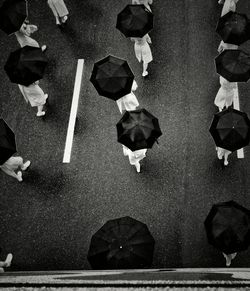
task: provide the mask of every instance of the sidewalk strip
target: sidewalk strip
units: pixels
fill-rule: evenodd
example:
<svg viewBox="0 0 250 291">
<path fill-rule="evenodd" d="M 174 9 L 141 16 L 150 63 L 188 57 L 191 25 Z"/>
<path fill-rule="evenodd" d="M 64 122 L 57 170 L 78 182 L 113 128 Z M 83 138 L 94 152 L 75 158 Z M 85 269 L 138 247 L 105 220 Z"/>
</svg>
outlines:
<svg viewBox="0 0 250 291">
<path fill-rule="evenodd" d="M 236 83 L 236 89 L 233 91 L 235 91 L 234 96 L 233 105 L 234 109 L 239 110 L 240 110 L 239 101 L 238 85 L 238 83 Z M 243 148 L 238 150 L 237 151 L 237 156 L 239 159 L 244 158 L 244 153 Z"/>
<path fill-rule="evenodd" d="M 63 163 L 70 163 L 71 154 L 73 139 L 75 125 L 77 114 L 78 104 L 81 86 L 82 76 L 83 71 L 84 59 L 78 59 L 77 68 L 75 79 L 75 82 L 73 95 L 71 107 L 70 116 L 68 126 L 66 141 L 65 146 L 63 161 Z"/>
</svg>

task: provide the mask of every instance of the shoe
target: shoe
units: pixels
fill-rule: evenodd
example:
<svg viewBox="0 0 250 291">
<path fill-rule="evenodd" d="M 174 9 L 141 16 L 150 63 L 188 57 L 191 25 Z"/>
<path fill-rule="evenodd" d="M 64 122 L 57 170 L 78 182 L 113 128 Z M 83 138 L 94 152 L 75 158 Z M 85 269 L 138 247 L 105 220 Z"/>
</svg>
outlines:
<svg viewBox="0 0 250 291">
<path fill-rule="evenodd" d="M 22 173 L 23 172 L 19 171 L 17 173 L 17 179 L 20 183 L 21 182 L 23 181 L 22 177 Z"/>
<path fill-rule="evenodd" d="M 227 166 L 228 165 L 228 161 L 224 161 L 224 166 Z"/>
<path fill-rule="evenodd" d="M 65 24 L 68 19 L 68 16 L 64 16 L 61 21 L 63 21 L 61 22 Z"/>
<path fill-rule="evenodd" d="M 44 116 L 45 115 L 45 111 L 40 111 L 39 113 L 38 111 L 36 115 L 39 117 Z"/>
<path fill-rule="evenodd" d="M 9 253 L 6 258 L 5 263 L 6 263 L 6 267 L 10 267 L 13 257 L 14 256 L 10 253 Z"/>
<path fill-rule="evenodd" d="M 136 164 L 135 163 L 136 170 L 139 174 L 140 172 L 140 163 Z"/>
<path fill-rule="evenodd" d="M 47 46 L 46 45 L 43 45 L 42 44 L 41 49 L 43 52 L 47 50 Z"/>
<path fill-rule="evenodd" d="M 30 166 L 31 162 L 29 160 L 25 162 L 21 168 L 24 172 L 29 166 Z"/>
<path fill-rule="evenodd" d="M 148 75 L 148 71 L 146 71 L 142 73 L 143 78 L 144 77 Z"/>
</svg>

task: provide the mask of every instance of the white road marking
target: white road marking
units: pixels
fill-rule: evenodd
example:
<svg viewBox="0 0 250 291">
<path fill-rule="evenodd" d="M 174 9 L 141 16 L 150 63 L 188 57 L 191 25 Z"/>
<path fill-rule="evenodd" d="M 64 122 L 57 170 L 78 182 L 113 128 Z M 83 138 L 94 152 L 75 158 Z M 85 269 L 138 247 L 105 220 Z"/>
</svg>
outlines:
<svg viewBox="0 0 250 291">
<path fill-rule="evenodd" d="M 77 68 L 75 79 L 75 82 L 73 95 L 71 107 L 70 116 L 69 120 L 67 133 L 65 147 L 63 161 L 63 163 L 70 163 L 71 153 L 72 148 L 73 140 L 75 125 L 77 114 L 79 97 L 80 93 L 82 77 L 84 63 L 84 59 L 78 59 Z"/>
<path fill-rule="evenodd" d="M 239 110 L 240 110 L 239 101 L 238 85 L 238 83 L 236 83 L 236 89 L 233 91 L 235 91 L 234 96 L 233 105 L 234 109 Z M 243 148 L 238 150 L 237 151 L 237 156 L 239 159 L 244 158 L 244 153 Z"/>
</svg>

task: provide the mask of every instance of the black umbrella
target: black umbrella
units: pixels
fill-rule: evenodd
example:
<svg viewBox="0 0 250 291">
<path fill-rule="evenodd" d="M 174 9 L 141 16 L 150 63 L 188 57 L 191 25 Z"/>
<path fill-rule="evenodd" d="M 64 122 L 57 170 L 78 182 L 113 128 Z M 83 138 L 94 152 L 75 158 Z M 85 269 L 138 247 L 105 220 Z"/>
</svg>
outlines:
<svg viewBox="0 0 250 291">
<path fill-rule="evenodd" d="M 140 110 L 127 111 L 116 125 L 117 129 L 118 141 L 133 151 L 146 148 L 152 148 L 153 144 L 154 144 L 158 137 L 162 135 L 161 128 L 160 130 L 158 119 L 146 110 L 144 109 L 138 109 Z"/>
<path fill-rule="evenodd" d="M 27 16 L 27 1 L 23 0 L 6 0 L 3 4 L 0 9 L 0 27 L 3 31 L 9 35 L 19 30 L 21 27 Z"/>
<path fill-rule="evenodd" d="M 247 82 L 250 77 L 250 55 L 240 50 L 225 50 L 218 56 L 217 56 L 215 60 L 217 73 L 222 76 L 230 82 Z"/>
<path fill-rule="evenodd" d="M 230 108 L 222 111 L 215 114 L 211 125 L 209 130 L 217 146 L 226 149 L 230 151 L 234 151 L 243 147 L 249 144 L 250 140 L 250 121 L 246 113 Z"/>
<path fill-rule="evenodd" d="M 0 165 L 1 165 L 11 157 L 16 151 L 16 149 L 15 136 L 13 132 L 2 118 L 0 118 Z"/>
<path fill-rule="evenodd" d="M 246 15 L 230 11 L 231 12 L 229 12 L 219 19 L 217 26 L 216 31 L 221 37 L 225 43 L 236 44 L 234 45 L 239 45 L 243 43 L 249 39 L 250 35 L 250 30 L 249 21 Z"/>
<path fill-rule="evenodd" d="M 88 259 L 93 269 L 116 269 L 143 268 L 151 266 L 153 257 L 154 245 L 155 241 L 145 224 L 130 217 L 126 216 L 121 218 L 107 221 L 92 237 L 88 255 Z"/>
<path fill-rule="evenodd" d="M 204 222 L 208 240 L 208 242 L 214 246 L 218 249 L 226 254 L 231 254 L 240 251 L 246 250 L 250 243 L 250 211 L 232 200 L 227 202 L 220 203 L 213 205 L 213 206 Z"/>
<path fill-rule="evenodd" d="M 142 37 L 150 31 L 153 27 L 153 14 L 143 5 L 128 5 L 118 14 L 117 19 L 116 28 L 122 32 L 126 37 L 137 37 L 141 38 Z"/>
<path fill-rule="evenodd" d="M 19 49 L 11 53 L 10 54 L 4 68 L 11 81 L 11 82 L 27 86 L 40 79 L 43 77 L 46 66 L 48 62 L 46 57 L 40 48 L 28 46 Z"/>
<path fill-rule="evenodd" d="M 104 96 L 116 101 L 117 100 L 125 95 L 130 93 L 134 77 L 133 73 L 130 68 L 126 60 L 124 60 L 110 55 L 94 64 L 90 80 L 93 84 L 100 95 Z"/>
</svg>

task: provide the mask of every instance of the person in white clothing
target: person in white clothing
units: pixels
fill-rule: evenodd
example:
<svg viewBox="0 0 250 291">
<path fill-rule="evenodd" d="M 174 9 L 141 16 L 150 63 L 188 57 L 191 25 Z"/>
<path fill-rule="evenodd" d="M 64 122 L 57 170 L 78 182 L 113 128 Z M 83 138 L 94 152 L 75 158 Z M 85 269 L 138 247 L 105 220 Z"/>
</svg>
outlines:
<svg viewBox="0 0 250 291">
<path fill-rule="evenodd" d="M 131 91 L 132 92 L 128 94 L 122 97 L 116 101 L 120 112 L 122 115 L 123 110 L 126 111 L 128 111 L 135 110 L 138 105 L 139 107 L 139 103 L 134 93 L 133 92 L 134 91 L 139 87 L 134 79 L 132 86 Z"/>
<path fill-rule="evenodd" d="M 230 11 L 231 11 L 235 12 L 236 10 L 236 5 L 239 0 L 218 0 L 219 5 L 220 4 L 223 4 L 222 12 L 221 13 L 221 17 L 228 13 Z"/>
<path fill-rule="evenodd" d="M 23 47 L 27 45 L 29 46 L 36 47 L 40 47 L 39 43 L 37 41 L 30 37 L 30 35 L 38 30 L 37 26 L 36 25 L 28 24 L 24 22 L 19 31 L 15 32 L 15 33 L 17 40 L 21 47 Z M 45 46 L 47 45 L 42 45 L 41 48 L 42 51 L 45 51 L 47 47 Z"/>
<path fill-rule="evenodd" d="M 228 254 L 223 253 L 224 258 L 225 256 L 226 261 L 226 265 L 228 268 L 231 264 L 231 261 L 236 257 L 237 253 L 238 252 L 234 252 L 236 253 Z"/>
<path fill-rule="evenodd" d="M 240 47 L 238 45 L 226 43 L 222 40 L 219 45 L 218 49 L 216 50 L 220 53 L 223 52 L 225 49 L 236 50 Z"/>
<path fill-rule="evenodd" d="M 28 86 L 20 85 L 18 83 L 18 86 L 23 96 L 27 103 L 29 102 L 32 107 L 37 107 L 37 115 L 38 117 L 43 116 L 45 115 L 45 111 L 43 111 L 43 107 L 46 102 L 47 97 L 48 99 L 48 94 L 44 94 L 43 90 L 39 87 L 39 81 L 37 81 L 32 84 Z"/>
<path fill-rule="evenodd" d="M 219 160 L 222 160 L 224 156 L 224 165 L 227 166 L 228 164 L 228 157 L 232 152 L 223 148 L 219 147 L 216 147 L 217 155 Z"/>
<path fill-rule="evenodd" d="M 135 54 L 136 57 L 139 62 L 143 61 L 143 71 L 142 76 L 144 77 L 148 75 L 148 70 L 147 72 L 148 65 L 153 59 L 151 50 L 149 44 L 152 44 L 150 36 L 147 34 L 141 38 L 130 38 L 132 39 L 130 40 L 135 42 L 134 46 Z"/>
<path fill-rule="evenodd" d="M 19 170 L 16 174 L 16 172 L 19 168 L 23 171 L 24 171 L 29 167 L 31 163 L 29 160 L 24 163 L 23 160 L 23 158 L 19 156 L 17 157 L 13 157 L 12 155 L 6 162 L 1 165 L 0 166 L 1 170 L 10 176 L 14 177 L 15 178 L 20 182 L 22 182 L 22 172 Z"/>
<path fill-rule="evenodd" d="M 142 4 L 151 12 L 150 4 L 151 5 L 153 4 L 153 0 L 132 0 L 132 4 Z"/>
<path fill-rule="evenodd" d="M 220 77 L 220 82 L 221 86 L 215 98 L 214 103 L 219 109 L 219 111 L 222 111 L 225 106 L 227 108 L 233 104 L 234 96 L 237 83 L 235 82 L 230 82 L 221 76 Z"/>
<path fill-rule="evenodd" d="M 14 256 L 10 253 L 9 253 L 6 258 L 5 261 L 0 261 L 0 272 L 4 272 L 4 268 L 9 267 L 10 267 L 13 257 Z"/>
<path fill-rule="evenodd" d="M 65 24 L 68 18 L 69 11 L 68 10 L 63 0 L 48 0 L 48 4 L 52 11 L 54 16 L 55 16 L 56 21 L 56 25 L 58 25 Z"/>
<path fill-rule="evenodd" d="M 140 172 L 140 159 L 141 161 L 146 155 L 147 149 L 142 149 L 134 151 L 131 151 L 130 149 L 123 145 L 123 152 L 124 156 L 128 156 L 130 164 L 135 166 L 138 173 Z"/>
</svg>

